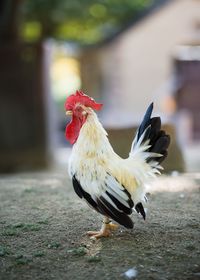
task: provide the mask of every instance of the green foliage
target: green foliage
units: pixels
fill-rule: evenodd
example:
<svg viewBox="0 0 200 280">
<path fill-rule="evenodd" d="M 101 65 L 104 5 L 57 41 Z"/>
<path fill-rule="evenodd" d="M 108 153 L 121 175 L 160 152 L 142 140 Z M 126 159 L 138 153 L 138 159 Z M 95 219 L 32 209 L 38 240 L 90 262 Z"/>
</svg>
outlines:
<svg viewBox="0 0 200 280">
<path fill-rule="evenodd" d="M 99 0 L 95 1 L 91 0 L 73 0 L 69 1 L 63 0 L 27 0 L 22 2 L 22 7 L 21 11 L 23 16 L 23 22 L 21 32 L 23 37 L 28 40 L 32 40 L 50 36 L 56 37 L 54 38 L 71 40 L 86 44 L 98 42 L 108 37 L 130 21 L 133 20 L 136 15 L 150 5 L 156 0 Z"/>
</svg>

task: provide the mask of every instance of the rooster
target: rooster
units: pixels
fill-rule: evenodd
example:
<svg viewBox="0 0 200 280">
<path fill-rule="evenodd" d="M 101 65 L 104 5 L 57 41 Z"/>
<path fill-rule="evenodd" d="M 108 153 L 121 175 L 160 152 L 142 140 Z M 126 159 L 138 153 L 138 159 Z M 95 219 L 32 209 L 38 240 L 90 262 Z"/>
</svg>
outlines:
<svg viewBox="0 0 200 280">
<path fill-rule="evenodd" d="M 145 221 L 146 214 L 142 203 L 146 200 L 145 191 L 145 183 L 151 178 L 159 174 L 162 168 L 159 164 L 167 157 L 167 151 L 170 141 L 170 137 L 161 128 L 161 122 L 160 117 L 151 117 L 153 109 L 153 103 L 150 104 L 140 125 L 137 131 L 131 147 L 130 153 L 128 159 L 123 159 L 115 153 L 107 137 L 107 133 L 100 122 L 95 112 L 101 110 L 103 104 L 97 103 L 91 98 L 81 91 L 76 91 L 76 93 L 67 97 L 65 104 L 66 114 L 71 116 L 71 121 L 66 127 L 66 138 L 73 146 L 72 152 L 69 161 L 69 174 L 72 179 L 73 189 L 80 198 L 85 200 L 89 205 L 104 217 L 102 226 L 100 231 L 89 231 L 88 235 L 95 238 L 106 237 L 110 236 L 112 230 L 116 229 L 118 225 L 111 222 L 112 219 L 119 224 L 129 229 L 133 228 L 133 222 L 130 216 L 133 210 L 142 215 Z"/>
</svg>

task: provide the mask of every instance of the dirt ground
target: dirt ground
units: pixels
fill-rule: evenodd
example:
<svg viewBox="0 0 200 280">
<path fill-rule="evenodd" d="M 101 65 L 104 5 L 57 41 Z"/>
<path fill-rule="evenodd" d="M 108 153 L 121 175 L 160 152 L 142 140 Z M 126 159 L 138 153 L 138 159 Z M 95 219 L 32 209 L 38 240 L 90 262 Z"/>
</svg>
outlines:
<svg viewBox="0 0 200 280">
<path fill-rule="evenodd" d="M 87 230 L 100 229 L 102 217 L 91 209 L 74 194 L 71 183 L 65 171 L 53 172 L 0 176 L 0 280 L 16 279 L 20 280 L 27 279 L 122 279 L 157 279 L 161 280 L 168 279 L 200 279 L 200 187 L 200 181 L 199 177 L 184 175 L 176 177 L 163 177 L 150 188 L 149 201 L 147 205 L 147 219 L 144 223 L 141 217 L 134 214 L 135 227 L 132 231 L 121 227 L 114 233 L 112 237 L 95 241 L 89 239 L 86 235 Z M 136 278 L 128 278 L 124 273 L 133 267 L 137 273 Z"/>
</svg>

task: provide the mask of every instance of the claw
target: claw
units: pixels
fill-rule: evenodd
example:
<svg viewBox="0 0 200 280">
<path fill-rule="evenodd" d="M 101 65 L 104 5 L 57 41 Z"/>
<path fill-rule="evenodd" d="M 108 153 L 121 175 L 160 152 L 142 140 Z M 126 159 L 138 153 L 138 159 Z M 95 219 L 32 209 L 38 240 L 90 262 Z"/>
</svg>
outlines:
<svg viewBox="0 0 200 280">
<path fill-rule="evenodd" d="M 88 231 L 87 233 L 91 238 L 95 238 L 97 239 L 103 237 L 109 237 L 111 233 L 110 230 L 106 229 L 105 230 L 95 231 Z"/>
<path fill-rule="evenodd" d="M 97 239 L 103 237 L 109 237 L 111 235 L 111 231 L 116 230 L 118 227 L 118 225 L 108 222 L 110 223 L 108 223 L 106 219 L 106 223 L 104 222 L 103 221 L 102 227 L 100 231 L 88 231 L 87 233 L 91 238 L 95 238 Z"/>
</svg>

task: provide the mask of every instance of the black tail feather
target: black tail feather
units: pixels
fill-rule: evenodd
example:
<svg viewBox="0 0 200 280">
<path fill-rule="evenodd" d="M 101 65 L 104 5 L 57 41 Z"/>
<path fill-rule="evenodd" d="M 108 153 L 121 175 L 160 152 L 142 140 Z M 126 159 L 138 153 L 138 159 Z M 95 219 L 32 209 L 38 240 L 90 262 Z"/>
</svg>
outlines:
<svg viewBox="0 0 200 280">
<path fill-rule="evenodd" d="M 144 131 L 145 133 L 142 143 L 146 142 L 149 138 L 149 142 L 150 148 L 146 151 L 160 154 L 163 156 L 159 157 L 152 157 L 147 159 L 147 163 L 153 160 L 155 160 L 160 163 L 166 158 L 167 154 L 167 150 L 169 146 L 170 142 L 170 136 L 166 134 L 166 132 L 162 130 L 161 129 L 161 121 L 160 117 L 151 117 L 151 116 L 153 109 L 153 103 L 151 103 L 146 112 L 141 124 L 140 125 L 137 132 L 136 138 L 136 142 L 135 145 L 139 140 L 142 135 L 143 135 Z"/>
<path fill-rule="evenodd" d="M 140 137 L 148 126 L 150 125 L 151 116 L 153 109 L 153 101 L 149 106 L 146 112 L 142 122 L 139 127 L 138 129 L 137 140 L 138 141 Z"/>
<path fill-rule="evenodd" d="M 160 131 L 161 127 L 161 121 L 160 117 L 155 117 L 151 118 L 150 122 L 151 126 L 149 138 L 150 140 L 150 145 L 155 141 L 158 136 L 158 134 L 159 134 L 161 130 Z"/>
<path fill-rule="evenodd" d="M 143 206 L 141 202 L 140 202 L 136 204 L 135 208 L 138 214 L 139 213 L 140 213 L 145 221 L 146 217 L 146 214 Z"/>
</svg>

